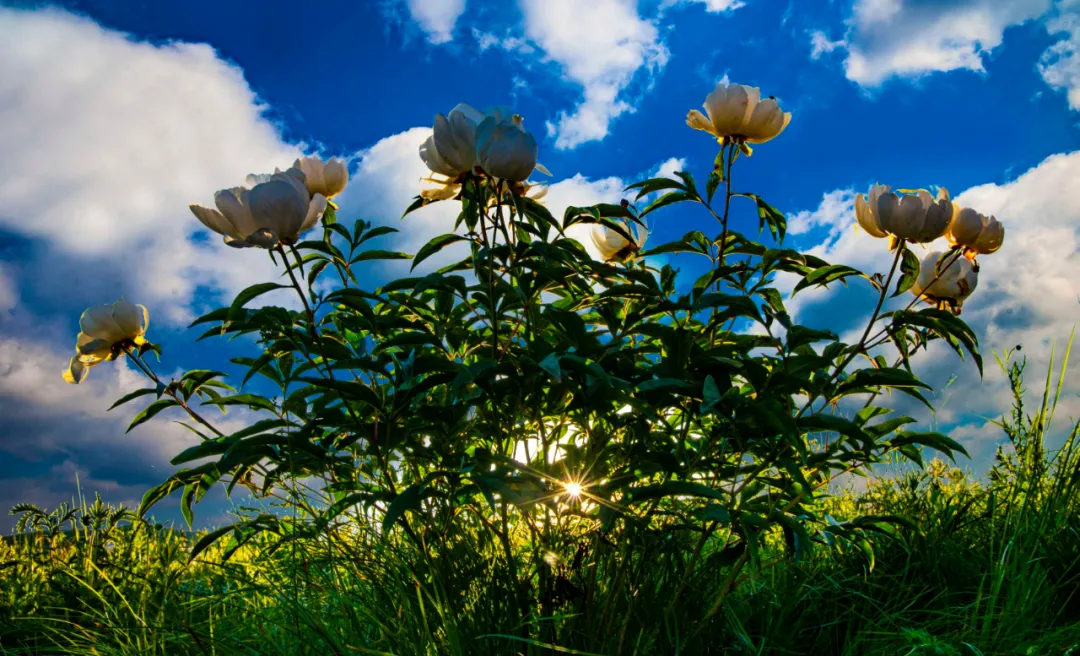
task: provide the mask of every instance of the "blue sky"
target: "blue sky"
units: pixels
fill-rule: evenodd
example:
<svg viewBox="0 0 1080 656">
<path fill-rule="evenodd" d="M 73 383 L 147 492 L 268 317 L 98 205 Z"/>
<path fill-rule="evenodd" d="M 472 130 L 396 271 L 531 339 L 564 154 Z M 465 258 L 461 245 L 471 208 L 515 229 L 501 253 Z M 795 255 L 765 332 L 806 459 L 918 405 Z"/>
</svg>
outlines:
<svg viewBox="0 0 1080 656">
<path fill-rule="evenodd" d="M 343 156 L 351 160 L 352 181 L 341 201 L 343 214 L 403 228 L 392 246 L 409 251 L 452 226 L 452 208 L 428 208 L 398 223 L 425 170 L 416 153 L 436 114 L 458 104 L 511 104 L 540 141 L 540 159 L 554 174 L 548 202 L 552 209 L 621 199 L 621 187 L 642 177 L 685 167 L 703 179 L 714 157 L 714 142 L 683 124 L 719 79 L 759 86 L 794 115 L 787 132 L 738 163 L 736 187 L 763 195 L 791 219 L 791 244 L 871 272 L 883 267 L 884 245 L 852 231 L 852 196 L 877 181 L 899 187 L 944 185 L 966 205 L 997 216 L 1008 228 L 1005 248 L 984 260 L 978 290 L 964 308 L 991 361 L 981 382 L 972 366 L 937 348 L 918 361 L 919 371 L 933 384 L 958 376 L 938 417 L 919 417 L 961 439 L 972 453 L 971 469 L 984 472 L 1001 434 L 984 420 L 1006 411 L 1007 391 L 988 351 L 1023 343 L 1034 382 L 1044 373 L 1052 339 L 1066 340 L 1080 312 L 1080 258 L 1080 0 L 1066 0 L 444 0 L 296 3 L 96 1 L 0 4 L 0 317 L 0 508 L 23 499 L 50 506 L 74 494 L 75 477 L 110 500 L 134 503 L 146 487 L 169 475 L 168 458 L 190 443 L 189 433 L 160 420 L 122 434 L 135 409 L 104 411 L 140 380 L 126 364 L 100 366 L 76 389 L 59 380 L 84 308 L 124 296 L 151 307 L 151 339 L 167 348 L 160 373 L 214 365 L 251 350 L 251 343 L 193 342 L 198 332 L 183 329 L 190 319 L 241 288 L 274 276 L 265 254 L 228 249 L 199 225 L 185 207 L 256 172 L 287 166 L 301 151 Z M 866 288 L 800 296 L 791 304 L 801 322 L 849 333 L 869 314 Z M 654 244 L 706 226 L 701 215 L 681 208 L 652 218 Z M 1073 384 L 1060 412 L 1063 427 L 1080 409 Z M 739 207 L 736 227 L 756 231 L 753 207 Z M 365 273 L 374 284 L 402 271 L 373 268 Z M 225 504 L 216 500 L 202 517 L 218 519 Z M 244 414 L 229 413 L 225 427 L 244 425 Z"/>
</svg>

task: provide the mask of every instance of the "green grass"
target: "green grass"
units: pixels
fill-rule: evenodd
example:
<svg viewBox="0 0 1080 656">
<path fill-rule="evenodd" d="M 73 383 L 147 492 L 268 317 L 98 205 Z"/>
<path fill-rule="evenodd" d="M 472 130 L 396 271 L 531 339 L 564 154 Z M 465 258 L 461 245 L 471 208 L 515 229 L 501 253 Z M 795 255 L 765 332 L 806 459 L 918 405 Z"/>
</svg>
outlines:
<svg viewBox="0 0 1080 656">
<path fill-rule="evenodd" d="M 1011 377 L 1017 404 L 1001 426 L 1010 443 L 983 484 L 941 461 L 873 483 L 864 493 L 845 490 L 819 501 L 821 511 L 839 519 L 860 514 L 905 515 L 915 525 L 875 541 L 872 554 L 843 545 L 816 549 L 797 561 L 784 557 L 783 534 L 771 535 L 758 566 L 732 580 L 732 564 L 740 555 L 724 549 L 724 531 L 702 543 L 695 532 L 642 530 L 611 544 L 595 529 L 565 534 L 557 553 L 529 554 L 515 544 L 500 544 L 465 517 L 439 538 L 440 548 L 421 551 L 395 531 L 386 537 L 361 514 L 317 537 L 286 538 L 260 533 L 225 559 L 227 543 L 220 540 L 189 563 L 194 536 L 117 515 L 97 504 L 61 509 L 52 520 L 42 511 L 38 528 L 0 542 L 0 654 L 281 654 L 758 654 L 903 655 L 1080 654 L 1080 449 L 1075 426 L 1058 451 L 1046 447 L 1059 389 L 1048 376 L 1042 400 L 1033 412 L 1024 407 L 1023 366 L 1001 362 Z M 531 578 L 514 575 L 536 557 L 546 563 Z M 423 541 L 431 529 L 413 523 Z M 55 521 L 72 512 L 65 525 Z"/>
</svg>

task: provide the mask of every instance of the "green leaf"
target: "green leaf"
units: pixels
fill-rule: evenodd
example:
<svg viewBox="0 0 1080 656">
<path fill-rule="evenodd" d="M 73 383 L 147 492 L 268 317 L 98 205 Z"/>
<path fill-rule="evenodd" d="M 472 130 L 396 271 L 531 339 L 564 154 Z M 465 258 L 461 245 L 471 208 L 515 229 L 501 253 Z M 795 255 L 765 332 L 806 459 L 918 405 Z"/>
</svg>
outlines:
<svg viewBox="0 0 1080 656">
<path fill-rule="evenodd" d="M 354 381 L 340 381 L 311 377 L 300 377 L 299 380 L 315 386 L 332 390 L 346 398 L 364 402 L 376 409 L 381 409 L 383 405 L 382 399 L 366 384 Z"/>
<path fill-rule="evenodd" d="M 212 322 L 223 322 L 227 320 L 229 316 L 229 308 L 225 307 L 216 309 L 207 314 L 200 317 L 191 323 L 188 327 L 193 327 L 200 324 Z"/>
<path fill-rule="evenodd" d="M 954 453 L 960 453 L 970 458 L 969 454 L 958 442 L 943 434 L 934 432 L 903 432 L 894 437 L 890 442 L 892 446 L 897 447 L 913 444 L 926 446 L 946 454 L 949 458 L 955 461 Z"/>
<path fill-rule="evenodd" d="M 414 258 L 410 271 L 414 270 L 420 263 L 439 251 L 452 244 L 464 241 L 471 241 L 467 238 L 453 233 L 438 236 L 431 240 L 421 248 Z"/>
<path fill-rule="evenodd" d="M 848 266 L 836 264 L 817 268 L 800 281 L 792 291 L 791 297 L 793 297 L 800 291 L 811 286 L 826 286 L 830 283 L 839 280 L 843 282 L 847 277 L 856 276 L 865 277 L 865 274 Z"/>
<path fill-rule="evenodd" d="M 403 491 L 392 500 L 388 507 L 382 523 L 382 533 L 384 537 L 388 535 L 389 530 L 398 520 L 406 510 L 414 510 L 419 508 L 422 501 L 426 497 L 427 487 L 422 484 L 417 484 L 409 487 Z"/>
<path fill-rule="evenodd" d="M 386 226 L 378 226 L 364 233 L 356 242 L 356 247 L 371 239 L 388 234 L 399 232 L 398 229 Z M 353 232 L 359 233 L 355 228 Z"/>
<path fill-rule="evenodd" d="M 199 555 L 215 542 L 238 526 L 248 523 L 246 522 L 237 523 L 218 528 L 209 532 L 197 541 L 193 548 L 189 557 L 189 563 L 193 562 Z"/>
<path fill-rule="evenodd" d="M 193 515 L 192 504 L 199 485 L 197 482 L 189 484 L 185 487 L 181 497 L 181 504 L 180 504 L 182 515 L 190 531 L 193 523 Z"/>
<path fill-rule="evenodd" d="M 711 203 L 716 190 L 725 179 L 725 167 L 726 149 L 721 148 L 714 160 L 713 168 L 707 181 L 706 188 L 708 202 Z"/>
<path fill-rule="evenodd" d="M 808 432 L 834 432 L 858 441 L 866 448 L 871 448 L 873 441 L 870 436 L 856 423 L 843 417 L 832 415 L 819 414 L 797 418 L 796 423 L 801 431 Z"/>
<path fill-rule="evenodd" d="M 626 187 L 627 191 L 635 189 L 640 190 L 634 201 L 640 200 L 644 196 L 654 192 L 669 189 L 675 189 L 685 191 L 684 185 L 676 180 L 664 177 L 658 177 L 635 183 Z"/>
<path fill-rule="evenodd" d="M 406 253 L 383 250 L 369 250 L 358 253 L 349 263 L 354 264 L 361 262 L 373 260 L 395 260 L 408 259 L 413 256 Z"/>
<path fill-rule="evenodd" d="M 559 358 L 557 354 L 553 352 L 543 359 L 538 365 L 547 372 L 554 378 L 556 382 L 562 382 L 562 374 L 559 362 Z"/>
<path fill-rule="evenodd" d="M 171 398 L 156 400 L 148 406 L 134 418 L 125 432 L 127 433 L 137 426 L 147 421 L 163 410 L 170 407 L 177 406 L 177 402 Z"/>
<path fill-rule="evenodd" d="M 122 397 L 111 405 L 107 410 L 111 410 L 127 402 L 144 395 L 153 394 L 157 392 L 157 388 L 144 388 L 130 393 Z"/>
<path fill-rule="evenodd" d="M 288 286 L 276 283 L 267 282 L 250 286 L 238 294 L 231 305 L 228 312 L 228 317 L 230 320 L 243 315 L 244 305 L 259 296 L 274 290 L 288 288 Z"/>
<path fill-rule="evenodd" d="M 722 397 L 720 390 L 713 376 L 707 375 L 703 387 L 703 401 L 700 407 L 700 412 L 705 413 L 710 411 L 721 401 Z"/>
<path fill-rule="evenodd" d="M 215 405 L 221 407 L 232 405 L 243 405 L 248 406 L 253 409 L 262 409 L 277 413 L 277 409 L 273 402 L 266 398 L 258 395 L 250 394 L 239 394 L 234 396 L 213 398 L 203 402 L 202 405 Z"/>
<path fill-rule="evenodd" d="M 783 241 L 786 233 L 786 228 L 787 224 L 785 216 L 759 196 L 754 194 L 746 194 L 746 196 L 754 200 L 757 205 L 760 223 L 759 232 L 767 225 L 773 237 L 778 243 Z"/>
<path fill-rule="evenodd" d="M 920 262 L 918 257 L 905 245 L 902 252 L 901 271 L 901 277 L 897 282 L 896 289 L 892 296 L 895 297 L 900 295 L 912 288 L 919 276 L 920 270 Z"/>
<path fill-rule="evenodd" d="M 679 191 L 672 191 L 658 198 L 639 213 L 639 218 L 642 218 L 648 214 L 664 207 L 678 203 L 690 201 L 698 201 L 696 197 L 687 192 Z"/>
</svg>

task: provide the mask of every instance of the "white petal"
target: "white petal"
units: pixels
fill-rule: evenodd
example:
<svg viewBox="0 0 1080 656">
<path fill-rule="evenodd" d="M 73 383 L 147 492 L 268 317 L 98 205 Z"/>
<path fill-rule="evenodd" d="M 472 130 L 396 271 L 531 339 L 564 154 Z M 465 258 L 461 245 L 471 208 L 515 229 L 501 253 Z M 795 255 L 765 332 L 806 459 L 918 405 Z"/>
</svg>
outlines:
<svg viewBox="0 0 1080 656">
<path fill-rule="evenodd" d="M 89 337 L 107 341 L 111 344 L 122 340 L 124 336 L 122 331 L 113 318 L 112 306 L 95 306 L 87 309 L 80 318 L 80 330 Z"/>
<path fill-rule="evenodd" d="M 321 194 L 316 194 L 311 200 L 308 207 L 308 212 L 299 232 L 303 233 L 312 228 L 317 224 L 322 217 L 327 207 L 327 199 Z"/>
<path fill-rule="evenodd" d="M 140 315 L 138 308 L 130 302 L 122 298 L 113 304 L 112 316 L 115 322 L 125 337 L 131 339 L 142 334 Z"/>
<path fill-rule="evenodd" d="M 235 237 L 244 238 L 259 227 L 252 215 L 248 204 L 249 190 L 242 188 L 234 188 L 218 191 L 215 195 L 215 204 L 220 212 L 232 226 L 232 230 L 224 234 Z"/>
<path fill-rule="evenodd" d="M 295 238 L 307 215 L 309 200 L 305 194 L 301 194 L 292 184 L 280 179 L 258 185 L 250 191 L 249 198 L 251 213 L 259 228 L 266 228 L 283 239 Z"/>
</svg>

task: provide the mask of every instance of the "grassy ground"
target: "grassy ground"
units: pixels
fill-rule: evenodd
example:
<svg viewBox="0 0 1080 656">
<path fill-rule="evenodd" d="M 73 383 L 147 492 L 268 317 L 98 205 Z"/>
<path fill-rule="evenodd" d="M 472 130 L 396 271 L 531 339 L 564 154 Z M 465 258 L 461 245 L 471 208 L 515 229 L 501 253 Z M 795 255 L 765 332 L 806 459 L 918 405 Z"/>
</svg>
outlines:
<svg viewBox="0 0 1080 656">
<path fill-rule="evenodd" d="M 550 554 L 535 586 L 520 590 L 507 569 L 525 562 L 464 522 L 456 535 L 443 536 L 443 549 L 422 553 L 396 533 L 388 539 L 360 516 L 319 537 L 291 540 L 260 534 L 225 560 L 223 540 L 188 564 L 193 536 L 140 522 L 105 507 L 66 508 L 52 515 L 21 508 L 38 525 L 17 538 L 0 541 L 0 654 L 677 654 L 940 654 L 1080 654 L 1080 470 L 1075 428 L 1062 450 L 1049 453 L 1044 446 L 1054 398 L 1048 381 L 1043 403 L 1030 414 L 1020 403 L 1001 427 L 1010 440 L 988 480 L 980 484 L 942 461 L 872 485 L 862 494 L 849 490 L 821 501 L 821 512 L 840 519 L 858 514 L 904 514 L 914 525 L 877 541 L 872 554 L 839 546 L 817 548 L 800 562 L 782 557 L 783 535 L 774 536 L 755 572 L 731 582 L 727 575 L 735 555 L 722 548 L 722 533 L 701 545 L 702 575 L 685 577 L 699 538 L 679 531 L 642 531 L 613 544 L 593 532 L 567 536 L 563 548 Z M 1022 394 L 1022 369 L 1013 368 L 1014 390 Z M 713 602 L 733 583 L 733 591 L 718 608 Z"/>
</svg>

